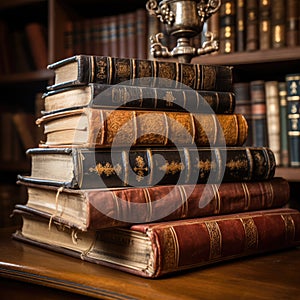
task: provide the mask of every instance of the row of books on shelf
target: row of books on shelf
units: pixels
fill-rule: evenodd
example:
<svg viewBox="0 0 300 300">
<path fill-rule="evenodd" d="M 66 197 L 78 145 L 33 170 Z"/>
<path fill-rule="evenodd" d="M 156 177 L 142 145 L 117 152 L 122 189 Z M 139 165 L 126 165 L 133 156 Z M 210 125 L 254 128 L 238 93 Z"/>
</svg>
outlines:
<svg viewBox="0 0 300 300">
<path fill-rule="evenodd" d="M 23 26 L 15 26 L 2 18 L 0 21 L 0 71 L 2 75 L 17 73 L 28 72 L 36 70 L 45 69 L 47 65 L 48 61 L 47 34 L 46 28 L 42 23 L 32 22 L 27 23 Z"/>
<path fill-rule="evenodd" d="M 165 34 L 162 40 L 163 44 L 172 48 L 174 47 L 176 42 L 175 38 L 166 34 L 165 24 L 161 23 L 157 17 L 149 15 L 145 8 L 141 8 L 134 11 L 115 15 L 103 16 L 96 18 L 91 18 L 75 20 L 71 20 L 67 22 L 64 34 L 64 43 L 66 56 L 70 56 L 82 53 L 86 54 L 107 55 L 117 57 L 151 58 L 150 47 L 150 36 L 161 32 Z M 201 34 L 192 39 L 193 46 L 199 47 L 203 41 Z"/>
<path fill-rule="evenodd" d="M 246 145 L 263 146 L 267 146 L 271 148 L 275 155 L 277 164 L 283 166 L 300 167 L 300 121 L 299 117 L 300 109 L 300 74 L 287 74 L 284 82 L 272 81 L 256 80 L 249 82 L 234 83 L 234 89 L 236 100 L 236 111 L 244 114 L 248 122 L 249 133 Z"/>
<path fill-rule="evenodd" d="M 214 33 L 218 38 L 220 42 L 219 53 L 223 54 L 237 52 L 262 50 L 286 47 L 292 47 L 300 45 L 300 27 L 299 23 L 300 13 L 300 8 L 299 1 L 295 0 L 250 0 L 246 1 L 240 0 L 226 0 L 222 2 L 219 11 L 208 20 L 208 30 Z"/>
<path fill-rule="evenodd" d="M 290 194 L 289 185 L 285 179 L 274 177 L 276 166 L 274 153 L 269 148 L 243 146 L 248 134 L 247 122 L 244 116 L 234 112 L 235 99 L 233 94 L 232 68 L 224 66 L 205 66 L 172 62 L 78 55 L 53 64 L 48 67 L 55 72 L 54 84 L 49 87 L 42 99 L 56 102 L 55 109 L 45 105 L 45 109 L 36 123 L 44 128 L 45 141 L 36 148 L 27 149 L 27 153 L 31 158 L 31 174 L 19 174 L 18 183 L 26 188 L 28 195 L 25 204 L 16 204 L 13 214 L 22 216 L 23 224 L 13 235 L 15 239 L 94 263 L 103 265 L 144 277 L 156 278 L 172 273 L 239 257 L 293 247 L 300 244 L 300 212 L 288 207 Z M 98 96 L 90 98 L 81 107 L 71 92 L 96 86 L 103 91 Z M 166 89 L 173 95 L 168 94 L 169 104 L 157 108 L 157 95 L 166 95 Z M 129 80 L 144 77 L 144 72 L 152 72 L 152 82 Z M 187 81 L 190 86 L 197 85 L 196 89 L 190 90 L 182 88 L 178 81 Z M 228 93 L 226 105 L 219 103 L 218 93 Z M 180 104 L 191 100 L 197 103 L 186 109 L 180 109 Z M 201 101 L 197 94 L 211 92 L 206 97 L 212 101 Z M 74 67 L 83 73 L 72 77 Z M 140 93 L 144 88 L 149 90 L 144 99 Z M 190 98 L 185 98 L 185 93 L 193 91 L 194 95 Z M 123 92 L 114 94 L 120 83 Z M 167 80 L 157 84 L 158 76 Z M 59 76 L 61 70 L 71 76 Z M 124 102 L 124 93 L 129 97 L 129 101 Z M 88 74 L 99 74 L 95 78 Z M 59 101 L 65 103 L 58 108 Z"/>
</svg>

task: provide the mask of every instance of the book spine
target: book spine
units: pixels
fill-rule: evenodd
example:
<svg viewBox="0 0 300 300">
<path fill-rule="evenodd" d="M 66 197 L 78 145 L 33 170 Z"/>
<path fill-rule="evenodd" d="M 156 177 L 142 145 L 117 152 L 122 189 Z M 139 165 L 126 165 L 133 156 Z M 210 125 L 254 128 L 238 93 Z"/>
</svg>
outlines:
<svg viewBox="0 0 300 300">
<path fill-rule="evenodd" d="M 82 183 L 79 188 L 121 187 L 122 186 L 150 186 L 157 185 L 178 184 L 207 183 L 209 179 L 214 182 L 246 181 L 271 179 L 274 175 L 275 169 L 275 160 L 274 155 L 270 149 L 266 148 L 232 147 L 230 148 L 198 148 L 194 149 L 182 148 L 178 150 L 172 149 L 136 149 L 128 151 L 123 150 L 117 151 L 98 150 L 94 153 L 80 152 L 81 157 L 80 162 L 82 165 L 84 176 L 77 181 Z"/>
<path fill-rule="evenodd" d="M 272 48 L 271 47 L 271 0 L 260 0 L 259 3 L 259 46 L 260 50 L 264 50 Z"/>
<path fill-rule="evenodd" d="M 280 129 L 281 127 L 280 134 L 281 156 L 280 158 L 281 164 L 284 168 L 289 166 L 289 161 L 288 140 L 287 119 L 287 89 L 286 82 L 279 82 L 278 87 L 279 91 L 280 111 Z"/>
<path fill-rule="evenodd" d="M 145 232 L 150 236 L 155 252 L 154 262 L 155 270 L 152 276 L 157 277 L 170 272 L 203 265 L 235 257 L 235 258 L 253 254 L 263 253 L 287 248 L 294 247 L 300 244 L 300 215 L 298 211 L 294 210 L 273 210 L 269 211 L 246 215 L 241 214 L 233 215 L 229 215 L 223 218 L 209 218 L 201 221 L 197 220 L 179 224 L 174 224 L 157 225 L 149 228 L 145 225 L 136 225 L 131 228 L 135 230 Z M 232 236 L 235 237 L 233 242 Z"/>
<path fill-rule="evenodd" d="M 246 49 L 248 51 L 254 51 L 259 49 L 259 27 L 258 22 L 259 16 L 258 1 L 256 0 L 249 0 L 247 1 L 246 2 Z"/>
<path fill-rule="evenodd" d="M 78 66 L 78 75 L 77 79 L 73 81 L 61 82 L 55 77 L 55 85 L 48 86 L 48 90 L 56 89 L 69 86 L 78 85 L 82 85 L 90 83 L 113 84 L 117 84 L 122 82 L 128 85 L 152 86 L 156 87 L 173 88 L 184 88 L 189 87 L 198 90 L 203 90 L 232 92 L 233 88 L 233 74 L 232 67 L 228 66 L 180 63 L 172 61 L 151 60 L 131 58 L 124 58 L 105 56 L 96 56 L 79 55 L 48 65 L 48 68 L 54 70 L 66 64 L 77 62 Z"/>
<path fill-rule="evenodd" d="M 237 37 L 236 41 L 237 45 L 237 51 L 240 52 L 245 51 L 245 30 L 246 26 L 245 22 L 246 18 L 246 5 L 244 0 L 237 0 L 236 21 L 236 31 Z"/>
<path fill-rule="evenodd" d="M 286 9 L 286 15 L 287 13 L 286 20 L 286 46 L 291 47 L 299 45 L 300 39 L 299 32 L 300 34 L 300 23 L 299 25 L 300 19 L 299 21 L 300 15 L 300 8 L 299 1 L 297 0 L 287 0 Z"/>
<path fill-rule="evenodd" d="M 287 114 L 288 122 L 287 126 L 288 132 L 289 151 L 290 159 L 290 165 L 293 167 L 300 167 L 300 74 L 286 74 L 287 92 Z"/>
<path fill-rule="evenodd" d="M 271 11 L 271 15 L 272 37 L 272 47 L 275 48 L 281 48 L 285 46 L 286 44 L 286 8 L 285 10 L 286 4 L 284 0 L 272 0 Z"/>
<path fill-rule="evenodd" d="M 247 120 L 248 126 L 248 136 L 246 141 L 244 145 L 247 146 L 252 146 L 253 144 L 253 138 L 252 117 L 252 112 L 251 101 L 249 83 L 247 82 L 242 82 L 238 83 L 234 83 L 234 92 L 236 101 L 235 112 L 235 113 L 244 115 L 245 119 Z"/>
<path fill-rule="evenodd" d="M 95 108 L 112 107 L 118 107 L 134 109 L 150 109 L 172 111 L 209 112 L 209 107 L 214 112 L 218 114 L 233 114 L 235 107 L 235 94 L 231 92 L 198 91 L 190 89 L 172 89 L 156 88 L 120 85 L 111 85 L 91 84 L 92 92 L 92 98 L 90 106 Z"/>
<path fill-rule="evenodd" d="M 220 9 L 220 53 L 225 53 L 223 54 L 235 52 L 236 48 L 236 8 L 235 1 L 231 0 L 225 0 L 227 1 L 222 1 L 222 3 Z"/>
<path fill-rule="evenodd" d="M 248 126 L 244 116 L 236 114 L 202 114 L 178 112 L 166 112 L 158 111 L 154 113 L 149 113 L 149 111 L 116 110 L 112 111 L 108 110 L 88 109 L 84 110 L 88 117 L 89 127 L 87 144 L 97 147 L 105 147 L 113 144 L 118 145 L 147 146 L 170 146 L 174 145 L 193 146 L 214 146 L 223 144 L 227 146 L 238 146 L 244 143 L 248 134 Z"/>
<path fill-rule="evenodd" d="M 274 154 L 277 165 L 281 165 L 280 156 L 280 113 L 279 98 L 278 81 L 266 81 L 265 84 L 266 106 L 266 114 L 268 133 L 268 139 L 269 143 L 268 145 L 272 150 Z"/>
<path fill-rule="evenodd" d="M 245 211 L 249 211 L 281 207 L 287 203 L 289 198 L 289 185 L 286 180 L 279 178 L 275 178 L 271 180 L 260 182 L 245 182 L 223 183 L 219 186 L 213 184 L 207 185 L 203 184 L 191 185 L 171 185 L 154 186 L 146 188 L 136 188 L 105 191 L 101 193 L 91 192 L 87 192 L 88 202 L 88 209 L 90 218 L 87 226 L 89 230 L 96 230 L 107 227 L 120 226 L 129 225 L 120 220 L 136 220 L 138 214 L 140 223 L 152 221 L 167 221 L 232 213 Z M 145 206 L 143 210 L 140 209 L 142 203 Z"/>
<path fill-rule="evenodd" d="M 260 80 L 250 81 L 250 94 L 252 106 L 252 116 L 253 138 L 253 146 L 268 146 L 268 133 L 267 129 L 266 110 L 265 87 L 264 81 Z"/>
</svg>

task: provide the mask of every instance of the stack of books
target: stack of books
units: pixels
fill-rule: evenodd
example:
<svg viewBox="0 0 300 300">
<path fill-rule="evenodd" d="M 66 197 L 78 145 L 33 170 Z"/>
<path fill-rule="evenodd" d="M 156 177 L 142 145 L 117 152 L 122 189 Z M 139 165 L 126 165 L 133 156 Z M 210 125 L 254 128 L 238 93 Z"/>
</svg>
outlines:
<svg viewBox="0 0 300 300">
<path fill-rule="evenodd" d="M 45 109 L 36 123 L 44 128 L 45 139 L 38 148 L 32 148 L 27 151 L 31 158 L 31 172 L 30 176 L 18 175 L 19 183 L 26 186 L 28 194 L 27 205 L 16 205 L 14 212 L 22 215 L 23 227 L 13 234 L 16 239 L 93 262 L 142 276 L 154 278 L 173 272 L 197 267 L 229 259 L 296 246 L 300 244 L 300 212 L 285 207 L 289 200 L 289 186 L 286 180 L 274 177 L 276 165 L 273 152 L 268 148 L 243 146 L 248 134 L 247 123 L 243 115 L 235 113 L 235 96 L 232 90 L 232 68 L 228 66 L 212 66 L 153 60 L 84 55 L 77 55 L 49 65 L 55 74 L 53 83 L 44 95 Z"/>
</svg>

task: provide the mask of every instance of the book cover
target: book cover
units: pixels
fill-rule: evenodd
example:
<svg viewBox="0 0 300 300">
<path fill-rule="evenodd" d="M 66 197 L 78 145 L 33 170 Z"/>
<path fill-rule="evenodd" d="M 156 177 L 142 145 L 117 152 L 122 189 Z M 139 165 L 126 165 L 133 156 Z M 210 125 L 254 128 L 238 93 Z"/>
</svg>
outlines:
<svg viewBox="0 0 300 300">
<path fill-rule="evenodd" d="M 280 127 L 280 156 L 281 166 L 286 167 L 290 166 L 289 165 L 289 154 L 288 141 L 287 120 L 287 86 L 285 81 L 281 82 L 280 81 L 278 85 L 279 93 L 279 99 Z"/>
<path fill-rule="evenodd" d="M 200 147 L 195 149 L 189 148 L 155 148 L 147 149 L 143 148 L 119 149 L 103 149 L 61 148 L 33 148 L 26 151 L 31 159 L 31 176 L 19 176 L 19 179 L 44 184 L 74 188 L 97 188 L 131 186 L 147 186 L 171 184 L 216 183 L 234 181 L 259 181 L 273 178 L 276 168 L 274 155 L 270 149 L 266 148 L 245 147 L 209 148 Z"/>
<path fill-rule="evenodd" d="M 282 0 L 272 0 L 271 11 L 271 27 L 272 38 L 271 40 L 273 49 L 274 48 L 281 48 L 286 46 L 286 1 Z"/>
<path fill-rule="evenodd" d="M 234 87 L 235 101 L 236 102 L 235 109 L 235 113 L 242 114 L 245 118 L 247 120 L 248 128 L 248 134 L 247 139 L 244 145 L 247 146 L 252 146 L 253 144 L 253 135 L 252 114 L 252 108 L 250 92 L 250 87 L 249 82 L 236 82 L 238 83 L 234 83 Z"/>
<path fill-rule="evenodd" d="M 252 116 L 253 142 L 253 146 L 268 146 L 268 132 L 266 116 L 266 106 L 265 85 L 265 81 L 261 80 L 250 81 L 250 94 L 251 100 Z"/>
<path fill-rule="evenodd" d="M 55 89 L 75 85 L 84 85 L 93 82 L 108 84 L 117 84 L 123 82 L 130 85 L 139 83 L 146 86 L 155 85 L 153 86 L 164 85 L 160 87 L 180 88 L 184 85 L 197 90 L 228 91 L 232 91 L 232 67 L 228 66 L 210 65 L 181 63 L 172 61 L 166 61 L 116 57 L 104 56 L 76 55 L 48 65 L 48 68 L 54 71 L 54 84 L 48 87 L 48 89 Z M 161 78 L 166 80 L 160 80 Z"/>
<path fill-rule="evenodd" d="M 235 94 L 231 92 L 199 91 L 191 89 L 175 89 L 148 87 L 131 86 L 121 85 L 109 85 L 103 84 L 92 83 L 83 86 L 64 88 L 58 90 L 48 91 L 43 94 L 43 100 L 45 105 L 44 114 L 53 113 L 65 109 L 72 109 L 87 106 L 97 108 L 111 108 L 155 110 L 174 111 L 186 111 L 202 113 L 210 111 L 219 114 L 233 114 L 235 107 Z"/>
<path fill-rule="evenodd" d="M 280 107 L 279 96 L 278 81 L 266 81 L 265 84 L 266 106 L 266 116 L 268 132 L 268 145 L 273 152 L 275 156 L 276 164 L 279 165 L 281 164 L 280 155 Z"/>
<path fill-rule="evenodd" d="M 230 0 L 225 0 L 227 1 L 222 1 L 222 4 L 221 4 L 219 16 L 220 20 L 220 31 L 219 42 L 220 44 L 219 49 L 220 53 L 227 54 L 227 53 L 231 53 L 236 51 L 236 1 Z"/>
<path fill-rule="evenodd" d="M 104 265 L 147 278 L 157 278 L 167 274 L 224 261 L 298 246 L 300 242 L 300 213 L 296 210 L 286 208 L 246 212 L 226 215 L 156 223 L 132 225 L 129 229 L 117 228 L 104 229 L 99 231 L 81 232 L 65 226 L 63 231 L 59 223 L 49 227 L 49 220 L 16 209 L 15 214 L 20 213 L 23 219 L 23 227 L 12 235 L 15 239 L 26 242 L 84 260 Z"/>
<path fill-rule="evenodd" d="M 244 0 L 237 0 L 236 3 L 236 51 L 240 52 L 245 51 L 246 34 L 245 29 L 246 31 L 246 4 Z"/>
<path fill-rule="evenodd" d="M 293 167 L 300 167 L 300 74 L 286 74 L 287 94 L 287 122 L 288 135 L 289 151 L 290 165 Z"/>
<path fill-rule="evenodd" d="M 43 215 L 65 225 L 85 231 L 117 226 L 122 227 L 138 223 L 166 221 L 225 214 L 281 207 L 287 204 L 289 200 L 289 184 L 284 178 L 274 178 L 266 181 L 234 182 L 217 184 L 173 185 L 109 189 L 81 189 L 77 190 L 37 184 L 19 181 L 26 188 L 28 196 L 24 198 L 26 205 L 16 205 L 16 208 Z"/>
<path fill-rule="evenodd" d="M 300 29 L 299 25 L 300 19 L 300 12 L 299 14 L 300 9 L 300 5 L 298 0 L 287 0 L 286 5 L 286 44 L 288 47 L 292 47 L 296 46 L 300 44 Z"/>
<path fill-rule="evenodd" d="M 271 43 L 271 36 L 272 38 L 271 29 L 271 0 L 259 0 L 259 46 L 260 50 L 264 50 L 272 48 Z"/>
<path fill-rule="evenodd" d="M 246 51 L 254 51 L 259 49 L 259 5 L 257 0 L 249 0 L 247 1 L 246 2 Z"/>
<path fill-rule="evenodd" d="M 218 114 L 160 111 L 134 110 L 109 110 L 86 107 L 80 109 L 68 110 L 43 116 L 36 121 L 37 125 L 44 126 L 44 131 L 46 138 L 45 143 L 41 146 L 61 146 L 65 145 L 87 147 L 136 146 L 187 146 L 236 146 L 243 145 L 248 135 L 248 131 L 247 122 L 243 115 L 237 114 Z"/>
</svg>

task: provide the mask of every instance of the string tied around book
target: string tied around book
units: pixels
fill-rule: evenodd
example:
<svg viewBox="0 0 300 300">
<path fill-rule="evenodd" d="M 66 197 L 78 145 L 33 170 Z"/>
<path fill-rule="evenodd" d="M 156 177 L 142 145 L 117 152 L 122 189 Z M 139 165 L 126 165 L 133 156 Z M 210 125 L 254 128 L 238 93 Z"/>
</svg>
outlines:
<svg viewBox="0 0 300 300">
<path fill-rule="evenodd" d="M 49 231 L 51 229 L 51 225 L 54 217 L 57 216 L 58 208 L 58 199 L 61 192 L 62 192 L 64 188 L 63 186 L 59 188 L 58 188 L 55 199 L 55 212 L 51 215 L 48 226 Z"/>
</svg>

